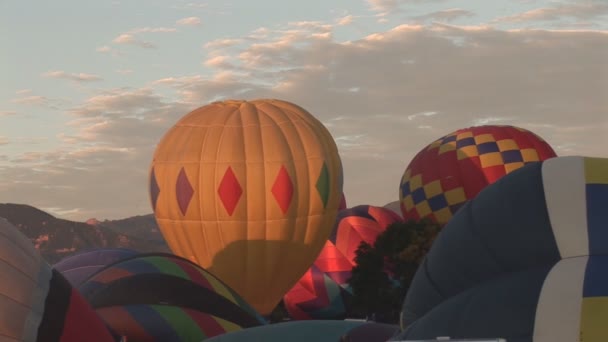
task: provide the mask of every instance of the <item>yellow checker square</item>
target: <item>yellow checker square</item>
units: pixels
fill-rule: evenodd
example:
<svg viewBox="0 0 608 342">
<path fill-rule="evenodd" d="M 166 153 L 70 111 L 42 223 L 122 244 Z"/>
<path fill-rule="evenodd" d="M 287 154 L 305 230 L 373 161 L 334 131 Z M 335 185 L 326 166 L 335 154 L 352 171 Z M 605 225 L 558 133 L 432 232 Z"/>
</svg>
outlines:
<svg viewBox="0 0 608 342">
<path fill-rule="evenodd" d="M 499 140 L 496 142 L 499 149 L 499 151 L 504 152 L 502 151 L 518 150 L 519 148 L 518 144 L 512 139 L 502 139 L 504 140 Z"/>
<path fill-rule="evenodd" d="M 456 143 L 454 142 L 449 142 L 440 146 L 439 149 L 438 154 L 442 154 L 446 152 L 455 150 L 456 148 Z"/>
<path fill-rule="evenodd" d="M 448 203 L 448 205 L 455 205 L 466 201 L 466 195 L 463 188 L 461 186 L 460 188 L 456 188 L 445 192 L 444 195 Z"/>
<path fill-rule="evenodd" d="M 408 195 L 402 199 L 402 202 L 405 208 L 405 209 L 409 211 L 413 209 L 415 205 L 413 199 L 411 195 Z"/>
<path fill-rule="evenodd" d="M 446 222 L 450 220 L 453 214 L 452 213 L 449 207 L 445 207 L 447 208 L 443 208 L 434 212 L 435 217 L 438 222 Z"/>
<path fill-rule="evenodd" d="M 608 160 L 601 158 L 595 158 L 588 157 L 584 158 L 585 172 L 585 178 L 587 184 L 608 184 Z"/>
<path fill-rule="evenodd" d="M 424 185 L 424 193 L 425 191 L 426 198 L 430 198 L 440 194 L 443 192 L 440 181 L 436 180 Z"/>
<path fill-rule="evenodd" d="M 529 149 L 523 149 L 520 151 L 524 162 L 529 162 L 540 161 L 540 159 L 538 153 L 535 149 L 527 148 Z"/>
<path fill-rule="evenodd" d="M 606 319 L 608 316 L 608 297 L 585 297 L 582 301 L 580 328 L 580 341 L 589 342 L 606 342 L 606 336 L 608 336 L 608 324 L 606 324 Z"/>
<path fill-rule="evenodd" d="M 427 150 L 431 150 L 432 149 L 437 148 L 442 144 L 442 140 L 440 139 L 435 141 L 428 145 Z"/>
<path fill-rule="evenodd" d="M 506 173 L 508 174 L 509 173 L 524 166 L 524 163 L 522 162 L 512 162 L 514 163 L 509 163 L 504 165 Z"/>
<path fill-rule="evenodd" d="M 466 138 L 472 138 L 473 136 L 473 132 L 471 131 L 468 131 L 464 132 L 457 134 L 457 140 L 465 139 Z"/>
<path fill-rule="evenodd" d="M 410 191 L 412 192 L 422 187 L 422 185 L 423 187 L 421 174 L 417 174 L 409 179 L 409 181 Z"/>
<path fill-rule="evenodd" d="M 460 160 L 478 156 L 479 155 L 478 150 L 476 145 L 468 145 L 470 146 L 465 146 L 458 149 L 457 154 L 457 159 Z"/>
<path fill-rule="evenodd" d="M 490 142 L 495 142 L 495 139 L 493 135 L 491 134 L 481 134 L 474 137 L 475 143 L 479 145 L 480 144 Z"/>
<path fill-rule="evenodd" d="M 504 163 L 501 152 L 490 152 L 492 153 L 487 153 L 479 156 L 482 168 L 483 168 L 495 166 L 499 165 L 503 165 Z"/>
<path fill-rule="evenodd" d="M 427 216 L 432 213 L 432 211 L 430 206 L 426 200 L 419 203 L 415 206 L 420 218 Z"/>
</svg>

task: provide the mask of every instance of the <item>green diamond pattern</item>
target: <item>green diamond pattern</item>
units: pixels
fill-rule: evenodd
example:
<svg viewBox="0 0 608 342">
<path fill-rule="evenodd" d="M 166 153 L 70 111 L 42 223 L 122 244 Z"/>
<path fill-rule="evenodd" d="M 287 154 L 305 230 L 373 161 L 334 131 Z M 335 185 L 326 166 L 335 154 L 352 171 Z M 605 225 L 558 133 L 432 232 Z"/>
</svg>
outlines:
<svg viewBox="0 0 608 342">
<path fill-rule="evenodd" d="M 329 172 L 328 168 L 325 162 L 324 162 L 318 179 L 316 183 L 316 188 L 323 202 L 325 208 L 327 207 L 327 203 L 329 198 L 330 188 L 329 180 L 330 182 Z"/>
</svg>

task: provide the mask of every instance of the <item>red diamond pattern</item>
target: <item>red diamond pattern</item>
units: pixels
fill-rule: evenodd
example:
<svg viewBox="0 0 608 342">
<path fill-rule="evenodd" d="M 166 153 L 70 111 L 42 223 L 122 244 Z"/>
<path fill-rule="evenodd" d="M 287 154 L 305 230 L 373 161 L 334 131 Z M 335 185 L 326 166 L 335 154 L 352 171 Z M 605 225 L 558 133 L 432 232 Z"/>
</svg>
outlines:
<svg viewBox="0 0 608 342">
<path fill-rule="evenodd" d="M 293 197 L 294 188 L 290 177 L 287 171 L 284 166 L 282 166 L 277 176 L 272 189 L 272 193 L 284 214 L 286 214 L 288 210 Z"/>
<path fill-rule="evenodd" d="M 225 208 L 229 215 L 232 215 L 241 196 L 243 192 L 242 188 L 231 167 L 228 167 L 220 183 L 218 190 L 218 194 Z"/>
<path fill-rule="evenodd" d="M 176 195 L 179 207 L 183 215 L 185 215 L 189 204 L 191 200 L 194 193 L 194 190 L 192 186 L 189 181 L 185 171 L 183 167 L 182 167 L 179 173 L 178 178 L 176 184 Z"/>
</svg>

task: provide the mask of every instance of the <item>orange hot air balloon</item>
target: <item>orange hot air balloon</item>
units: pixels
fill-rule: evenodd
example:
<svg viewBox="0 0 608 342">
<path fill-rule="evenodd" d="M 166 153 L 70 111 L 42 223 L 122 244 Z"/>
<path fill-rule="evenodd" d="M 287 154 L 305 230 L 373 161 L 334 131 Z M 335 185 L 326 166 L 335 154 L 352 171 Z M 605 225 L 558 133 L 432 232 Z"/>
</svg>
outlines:
<svg viewBox="0 0 608 342">
<path fill-rule="evenodd" d="M 334 140 L 323 124 L 300 106 L 280 100 L 264 99 L 251 101 L 231 100 L 212 103 L 191 112 L 178 121 L 161 140 L 154 154 L 150 176 L 150 195 L 156 219 L 167 242 L 173 252 L 198 264 L 225 282 L 262 314 L 269 314 L 283 296 L 298 280 L 314 261 L 328 237 L 335 221 L 342 192 L 342 166 Z"/>
</svg>

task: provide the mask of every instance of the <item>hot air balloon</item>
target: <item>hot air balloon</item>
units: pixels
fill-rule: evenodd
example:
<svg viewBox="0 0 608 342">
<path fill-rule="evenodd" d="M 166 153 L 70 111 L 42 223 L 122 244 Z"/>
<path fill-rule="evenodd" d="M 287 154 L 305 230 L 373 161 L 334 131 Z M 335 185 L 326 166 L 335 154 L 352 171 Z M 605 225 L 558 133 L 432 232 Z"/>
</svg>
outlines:
<svg viewBox="0 0 608 342">
<path fill-rule="evenodd" d="M 344 319 L 348 314 L 352 297 L 352 291 L 348 282 L 351 275 L 352 267 L 356 265 L 355 261 L 356 251 L 362 241 L 373 244 L 377 236 L 385 230 L 388 225 L 401 220 L 399 215 L 386 208 L 367 205 L 360 205 L 339 212 L 332 232 L 322 251 L 313 265 L 290 291 L 284 297 L 285 308 L 293 319 Z"/>
<path fill-rule="evenodd" d="M 328 319 L 344 319 L 350 306 L 352 294 L 347 282 L 353 264 L 339 251 L 331 241 L 326 241 L 326 244 L 313 264 L 290 290 L 285 295 L 283 299 L 285 307 L 290 317 L 295 320 Z"/>
<path fill-rule="evenodd" d="M 103 248 L 99 249 L 94 249 L 86 250 L 64 258 L 52 267 L 57 270 L 69 281 L 72 286 L 78 286 L 81 282 L 107 265 L 115 262 L 138 254 L 138 252 L 130 249 L 122 248 Z"/>
<path fill-rule="evenodd" d="M 468 200 L 472 199 L 486 186 L 494 182 L 503 176 L 529 163 L 542 161 L 557 156 L 552 148 L 539 136 L 527 130 L 512 126 L 479 126 L 458 130 L 438 139 L 427 146 L 415 156 L 406 169 L 400 183 L 399 196 L 403 217 L 406 221 L 427 218 L 439 224 L 446 224 L 456 211 Z"/>
<path fill-rule="evenodd" d="M 269 314 L 285 294 L 311 265 L 326 241 L 336 216 L 342 190 L 342 166 L 335 142 L 326 128 L 308 112 L 297 105 L 279 100 L 227 101 L 213 103 L 195 110 L 183 117 L 165 134 L 155 150 L 150 173 L 150 194 L 155 216 L 165 239 L 173 252 L 195 262 L 220 278 L 240 294 L 262 314 Z"/>
<path fill-rule="evenodd" d="M 463 206 L 438 236 L 414 278 L 405 300 L 402 315 L 403 332 L 395 340 L 420 340 L 443 336 L 457 338 L 504 338 L 510 342 L 557 342 L 608 341 L 608 328 L 605 323 L 608 319 L 608 227 L 608 158 L 560 157 L 525 166 L 507 175 L 480 192 L 478 196 Z"/>
<path fill-rule="evenodd" d="M 67 280 L 57 271 L 52 269 L 41 257 L 29 240 L 16 228 L 5 219 L 0 218 L 0 336 L 6 341 L 40 342 L 44 341 L 73 342 L 87 341 L 96 342 L 110 342 L 114 340 L 107 328 L 79 293 L 71 287 Z"/>
<path fill-rule="evenodd" d="M 208 340 L 210 342 L 233 342 L 250 341 L 281 342 L 285 341 L 294 342 L 306 342 L 310 341 L 325 342 L 336 342 L 351 330 L 368 323 L 363 321 L 325 320 L 310 320 L 308 321 L 296 321 L 273 324 L 238 331 L 214 337 Z"/>
<path fill-rule="evenodd" d="M 338 207 L 338 211 L 343 210 L 347 208 L 347 205 L 344 193 L 342 193 L 341 199 Z"/>
<path fill-rule="evenodd" d="M 144 341 L 197 341 L 228 332 L 265 324 L 265 320 L 236 293 L 208 272 L 188 260 L 174 255 L 161 253 L 145 253 L 113 263 L 93 275 L 79 286 L 79 290 L 111 329 L 129 340 Z"/>
</svg>

